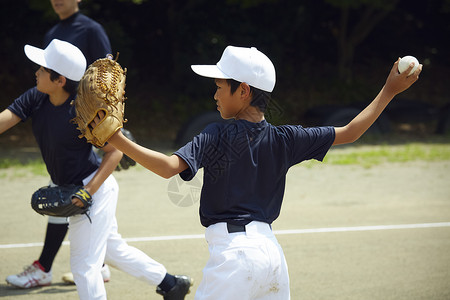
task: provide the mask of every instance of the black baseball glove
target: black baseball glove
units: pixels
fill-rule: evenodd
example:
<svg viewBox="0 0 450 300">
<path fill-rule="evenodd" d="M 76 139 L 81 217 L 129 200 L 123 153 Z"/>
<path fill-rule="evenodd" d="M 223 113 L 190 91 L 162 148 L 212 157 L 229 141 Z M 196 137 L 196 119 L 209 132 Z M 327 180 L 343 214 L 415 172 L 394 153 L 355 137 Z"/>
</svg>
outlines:
<svg viewBox="0 0 450 300">
<path fill-rule="evenodd" d="M 59 186 L 51 187 L 49 186 L 43 187 L 34 192 L 31 199 L 31 206 L 36 212 L 42 215 L 47 215 L 61 217 L 68 217 L 80 214 L 85 214 L 89 217 L 87 213 L 92 203 L 92 197 L 89 193 L 83 186 L 71 185 L 64 186 Z M 80 199 L 84 205 L 82 208 L 72 204 L 72 198 L 74 197 Z"/>
</svg>

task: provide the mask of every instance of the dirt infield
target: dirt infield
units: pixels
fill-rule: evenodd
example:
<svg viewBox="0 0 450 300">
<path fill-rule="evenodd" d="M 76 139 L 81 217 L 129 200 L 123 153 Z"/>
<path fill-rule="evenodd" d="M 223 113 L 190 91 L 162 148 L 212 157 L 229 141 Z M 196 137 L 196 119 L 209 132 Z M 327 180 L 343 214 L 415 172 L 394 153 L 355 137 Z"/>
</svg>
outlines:
<svg viewBox="0 0 450 300">
<path fill-rule="evenodd" d="M 426 228 L 396 228 L 389 225 L 420 224 L 450 222 L 450 161 L 431 163 L 418 162 L 380 165 L 369 168 L 320 164 L 309 167 L 296 166 L 289 171 L 284 205 L 281 215 L 273 226 L 284 249 L 289 266 L 292 299 L 382 299 L 387 300 L 450 299 L 450 227 L 444 224 Z M 176 274 L 190 274 L 195 280 L 193 291 L 186 299 L 192 299 L 202 276 L 202 269 L 208 257 L 207 244 L 201 236 L 203 229 L 199 223 L 196 186 L 177 186 L 177 182 L 161 179 L 139 166 L 129 170 L 115 173 L 121 189 L 117 215 L 120 233 L 126 238 L 142 238 L 129 242 L 166 266 L 169 272 Z M 57 255 L 53 268 L 53 284 L 49 287 L 27 290 L 19 290 L 6 285 L 4 279 L 39 257 L 41 247 L 29 243 L 42 243 L 47 219 L 33 212 L 29 204 L 30 195 L 37 188 L 47 183 L 48 177 L 10 170 L 0 170 L 1 185 L 0 192 L 3 208 L 0 212 L 0 280 L 0 299 L 77 299 L 76 287 L 63 284 L 60 276 L 69 270 L 69 247 L 65 244 Z M 112 279 L 106 286 L 109 299 L 163 299 L 155 293 L 155 289 L 120 271 L 112 268 Z M 154 239 L 156 237 L 194 235 L 178 239 Z M 179 197 L 190 193 L 191 197 L 180 197 L 187 201 L 179 202 Z M 361 227 L 380 225 L 385 227 Z M 189 201 L 196 203 L 188 207 Z M 289 233 L 284 230 L 297 230 Z"/>
</svg>

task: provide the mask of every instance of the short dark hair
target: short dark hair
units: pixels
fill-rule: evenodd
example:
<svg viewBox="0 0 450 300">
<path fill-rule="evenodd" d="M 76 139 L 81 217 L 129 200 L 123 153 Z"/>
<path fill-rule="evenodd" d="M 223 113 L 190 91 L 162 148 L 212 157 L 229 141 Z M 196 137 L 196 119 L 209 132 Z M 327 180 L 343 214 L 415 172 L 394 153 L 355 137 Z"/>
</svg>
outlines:
<svg viewBox="0 0 450 300">
<path fill-rule="evenodd" d="M 79 82 L 71 80 L 66 77 L 66 83 L 63 87 L 63 89 L 71 95 L 77 92 L 77 90 Z M 62 77 L 62 75 L 55 71 L 51 69 L 43 67 L 49 74 L 50 72 L 50 78 L 53 82 L 54 81 L 58 80 L 61 75 Z"/>
<path fill-rule="evenodd" d="M 252 95 L 252 100 L 250 104 L 252 106 L 254 106 L 258 107 L 260 111 L 264 113 L 267 109 L 268 106 L 271 99 L 271 93 L 258 89 L 252 86 L 250 86 L 250 92 Z M 233 79 L 226 79 L 227 82 L 230 87 L 230 90 L 231 94 L 235 94 L 234 93 L 240 85 L 242 83 Z"/>
</svg>

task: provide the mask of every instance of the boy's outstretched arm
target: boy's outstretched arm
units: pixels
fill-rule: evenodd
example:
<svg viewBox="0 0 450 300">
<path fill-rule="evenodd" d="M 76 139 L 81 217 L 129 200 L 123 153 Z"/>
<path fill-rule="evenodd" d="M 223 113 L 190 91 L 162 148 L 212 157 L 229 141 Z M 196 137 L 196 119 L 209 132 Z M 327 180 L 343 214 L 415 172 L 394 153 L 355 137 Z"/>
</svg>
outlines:
<svg viewBox="0 0 450 300">
<path fill-rule="evenodd" d="M 125 137 L 119 129 L 107 142 L 149 170 L 165 178 L 169 178 L 179 173 L 188 168 L 186 162 L 179 157 L 175 155 L 168 156 L 162 153 L 148 149 L 133 142 Z"/>
<path fill-rule="evenodd" d="M 22 120 L 16 115 L 14 113 L 7 109 L 6 109 L 0 113 L 0 134 L 1 134 L 17 124 Z"/>
<path fill-rule="evenodd" d="M 420 64 L 416 71 L 412 75 L 407 76 L 412 69 L 412 65 L 405 71 L 399 75 L 398 70 L 398 65 L 400 58 L 394 63 L 384 86 L 376 97 L 368 106 L 349 123 L 342 127 L 335 127 L 335 140 L 333 145 L 351 143 L 355 141 L 373 124 L 393 98 L 398 94 L 409 88 L 417 80 L 422 69 L 422 65 Z"/>
</svg>

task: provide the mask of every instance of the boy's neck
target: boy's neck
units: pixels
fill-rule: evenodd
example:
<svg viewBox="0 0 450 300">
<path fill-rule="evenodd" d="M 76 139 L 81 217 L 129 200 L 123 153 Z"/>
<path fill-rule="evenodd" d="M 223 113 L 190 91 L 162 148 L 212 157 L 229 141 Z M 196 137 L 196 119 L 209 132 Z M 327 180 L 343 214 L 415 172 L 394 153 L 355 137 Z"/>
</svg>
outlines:
<svg viewBox="0 0 450 300">
<path fill-rule="evenodd" d="M 237 114 L 235 118 L 237 120 L 245 120 L 254 123 L 258 123 L 264 120 L 265 118 L 264 113 L 262 112 L 257 108 L 253 106 L 248 106 L 247 108 Z"/>
<path fill-rule="evenodd" d="M 78 12 L 79 12 L 79 9 L 77 8 L 69 12 L 66 12 L 59 14 L 58 15 L 61 21 L 65 20 L 71 17 Z"/>
<path fill-rule="evenodd" d="M 55 106 L 59 106 L 65 103 L 69 97 L 70 95 L 67 91 L 63 90 L 60 90 L 56 92 L 48 95 L 51 103 Z"/>
</svg>

